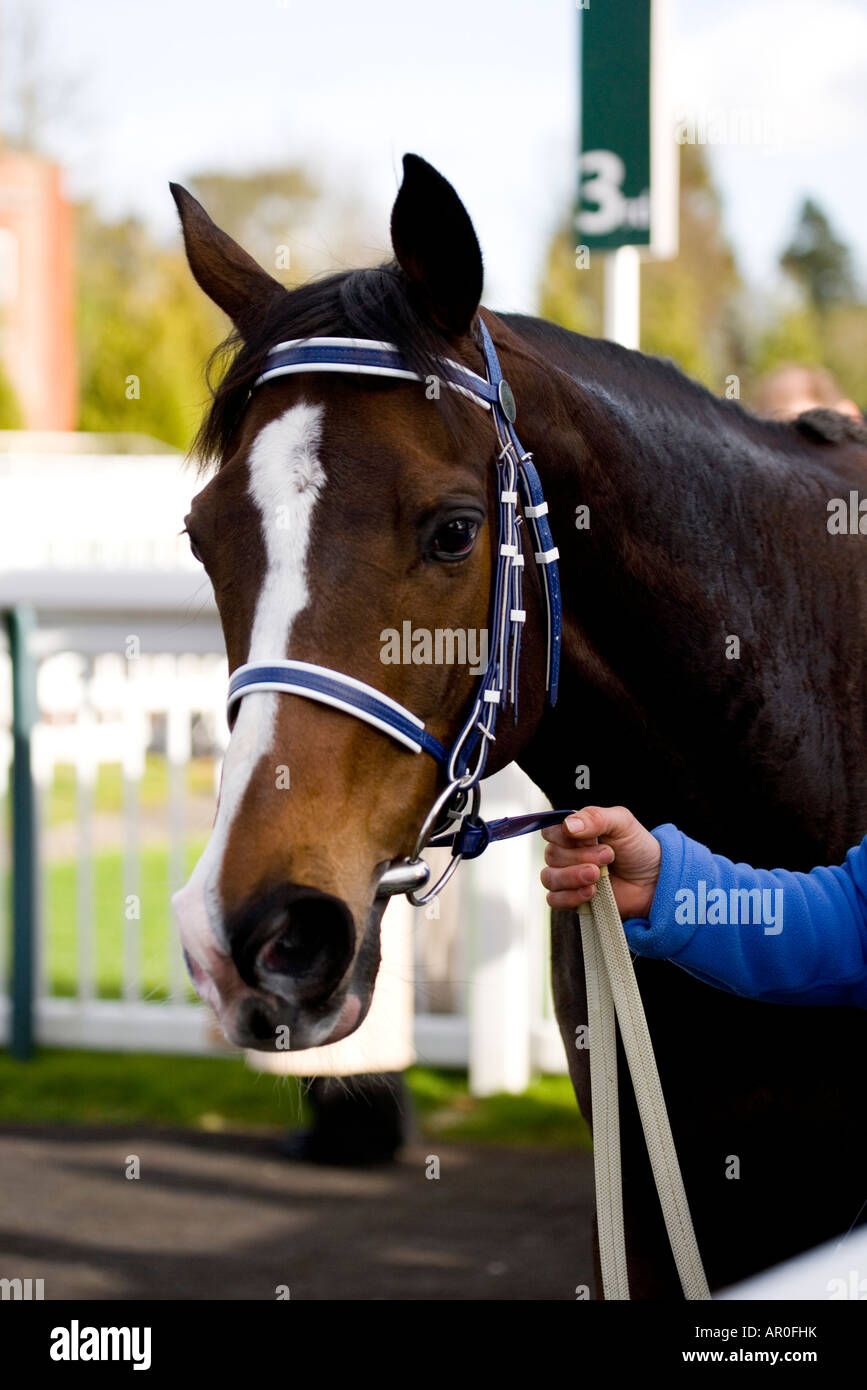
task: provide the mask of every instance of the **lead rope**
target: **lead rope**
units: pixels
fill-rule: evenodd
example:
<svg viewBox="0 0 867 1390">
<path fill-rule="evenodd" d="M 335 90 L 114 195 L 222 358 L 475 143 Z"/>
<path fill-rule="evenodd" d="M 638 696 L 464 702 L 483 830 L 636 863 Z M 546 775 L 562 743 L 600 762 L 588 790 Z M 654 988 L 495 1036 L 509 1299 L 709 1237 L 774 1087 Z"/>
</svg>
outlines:
<svg viewBox="0 0 867 1390">
<path fill-rule="evenodd" d="M 598 1235 L 605 1300 L 629 1300 L 622 1203 L 615 1011 L 620 1030 L 664 1221 L 684 1295 L 688 1301 L 709 1300 L 711 1296 L 698 1249 L 647 1024 L 621 920 L 606 867 L 602 866 L 596 895 L 579 909 L 587 985 L 592 1107 Z"/>
</svg>

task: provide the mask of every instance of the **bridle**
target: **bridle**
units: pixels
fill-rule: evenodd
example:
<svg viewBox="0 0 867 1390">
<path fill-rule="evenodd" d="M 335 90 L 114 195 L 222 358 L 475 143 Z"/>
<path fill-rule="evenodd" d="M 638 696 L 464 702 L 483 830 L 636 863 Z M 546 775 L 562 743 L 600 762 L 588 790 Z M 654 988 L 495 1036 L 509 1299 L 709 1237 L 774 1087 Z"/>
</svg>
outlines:
<svg viewBox="0 0 867 1390">
<path fill-rule="evenodd" d="M 288 693 L 323 703 L 370 724 L 414 753 L 427 752 L 445 769 L 446 783 L 426 816 L 410 859 L 391 861 L 378 882 L 377 897 L 405 893 L 415 905 L 424 905 L 442 890 L 462 859 L 477 857 L 492 841 L 514 837 L 562 821 L 568 809 L 485 822 L 479 816 L 481 780 L 500 711 L 511 705 L 516 723 L 521 634 L 526 615 L 522 605 L 523 556 L 519 531 L 523 517 L 530 526 L 535 558 L 542 574 L 547 616 L 546 688 L 549 705 L 556 704 L 560 661 L 562 611 L 557 554 L 547 517 L 548 507 L 531 454 L 523 450 L 514 428 L 516 409 L 513 393 L 505 380 L 487 325 L 479 319 L 486 374 L 484 378 L 454 360 L 444 358 L 442 383 L 491 412 L 497 439 L 496 465 L 499 494 L 497 556 L 493 588 L 489 658 L 469 714 L 450 749 L 446 749 L 412 712 L 370 685 L 328 667 L 287 659 L 240 665 L 229 681 L 228 712 L 250 692 L 273 691 Z M 336 372 L 422 381 L 426 379 L 408 367 L 397 346 L 386 342 L 338 337 L 317 337 L 284 341 L 268 351 L 264 372 L 253 382 L 253 389 L 277 377 L 306 372 Z M 451 845 L 452 860 L 432 888 L 423 893 L 431 873 L 420 853 L 427 846 Z"/>
</svg>

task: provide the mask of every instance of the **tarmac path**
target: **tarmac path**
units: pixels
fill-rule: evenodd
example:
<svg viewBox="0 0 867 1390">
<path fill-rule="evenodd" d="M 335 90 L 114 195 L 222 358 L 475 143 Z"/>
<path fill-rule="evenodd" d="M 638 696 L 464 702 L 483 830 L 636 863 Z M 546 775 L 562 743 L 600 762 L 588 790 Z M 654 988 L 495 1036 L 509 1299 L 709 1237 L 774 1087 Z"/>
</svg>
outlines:
<svg viewBox="0 0 867 1390">
<path fill-rule="evenodd" d="M 396 1165 L 368 1170 L 330 1169 L 288 1162 L 275 1151 L 275 1135 L 142 1130 L 134 1127 L 96 1128 L 3 1125 L 0 1129 L 0 1278 L 43 1278 L 45 1299 L 207 1300 L 276 1298 L 278 1286 L 287 1286 L 292 1300 L 575 1300 L 577 1285 L 592 1284 L 591 1225 L 593 1206 L 592 1157 L 584 1152 L 427 1143 L 411 1147 Z M 425 1177 L 429 1154 L 439 1157 L 439 1179 Z M 139 1157 L 140 1178 L 125 1176 L 132 1155 Z"/>
</svg>

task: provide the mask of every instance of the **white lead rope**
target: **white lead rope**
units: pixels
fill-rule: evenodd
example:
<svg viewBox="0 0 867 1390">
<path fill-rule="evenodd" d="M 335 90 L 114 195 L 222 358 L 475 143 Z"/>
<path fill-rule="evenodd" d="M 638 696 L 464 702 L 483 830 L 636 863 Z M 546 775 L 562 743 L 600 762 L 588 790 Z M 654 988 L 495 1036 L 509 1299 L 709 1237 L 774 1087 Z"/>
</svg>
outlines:
<svg viewBox="0 0 867 1390">
<path fill-rule="evenodd" d="M 607 868 L 603 866 L 595 896 L 579 910 L 587 983 L 592 1108 L 598 1235 L 605 1300 L 629 1300 L 629 1292 L 623 1220 L 615 1015 L 619 1025 L 665 1225 L 686 1300 L 710 1300 L 710 1293 L 697 1245 L 643 1007 Z"/>
</svg>

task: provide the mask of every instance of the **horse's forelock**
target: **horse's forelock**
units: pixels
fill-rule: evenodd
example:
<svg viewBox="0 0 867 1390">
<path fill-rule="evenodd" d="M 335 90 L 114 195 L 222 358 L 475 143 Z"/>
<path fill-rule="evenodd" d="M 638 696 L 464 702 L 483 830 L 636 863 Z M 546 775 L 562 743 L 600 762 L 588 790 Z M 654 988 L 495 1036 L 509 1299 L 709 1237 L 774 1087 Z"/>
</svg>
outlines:
<svg viewBox="0 0 867 1390">
<path fill-rule="evenodd" d="M 348 336 L 392 342 L 399 348 L 409 367 L 423 377 L 447 375 L 442 364 L 454 349 L 415 307 L 405 276 L 396 264 L 386 264 L 378 267 L 341 272 L 317 279 L 274 298 L 254 334 L 243 339 L 235 330 L 212 352 L 206 375 L 213 400 L 190 450 L 202 473 L 231 453 L 254 383 L 262 371 L 268 351 L 280 341 L 317 336 Z M 451 436 L 457 436 L 461 413 L 453 391 L 441 391 L 436 403 Z"/>
</svg>

